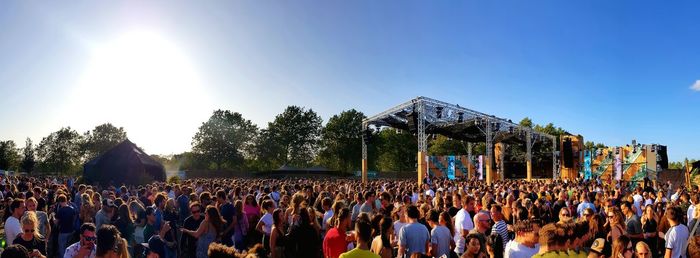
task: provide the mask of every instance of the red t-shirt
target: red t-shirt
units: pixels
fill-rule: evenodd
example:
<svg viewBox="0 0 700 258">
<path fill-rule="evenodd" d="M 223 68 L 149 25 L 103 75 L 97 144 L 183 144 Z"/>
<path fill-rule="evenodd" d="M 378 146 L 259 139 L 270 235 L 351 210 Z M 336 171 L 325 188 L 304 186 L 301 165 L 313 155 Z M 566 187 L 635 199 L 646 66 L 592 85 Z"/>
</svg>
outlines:
<svg viewBox="0 0 700 258">
<path fill-rule="evenodd" d="M 339 232 L 337 228 L 333 226 L 326 234 L 323 243 L 323 252 L 325 256 L 329 256 L 332 258 L 337 258 L 343 253 L 347 251 L 348 242 L 346 242 L 346 237 L 345 232 Z"/>
</svg>

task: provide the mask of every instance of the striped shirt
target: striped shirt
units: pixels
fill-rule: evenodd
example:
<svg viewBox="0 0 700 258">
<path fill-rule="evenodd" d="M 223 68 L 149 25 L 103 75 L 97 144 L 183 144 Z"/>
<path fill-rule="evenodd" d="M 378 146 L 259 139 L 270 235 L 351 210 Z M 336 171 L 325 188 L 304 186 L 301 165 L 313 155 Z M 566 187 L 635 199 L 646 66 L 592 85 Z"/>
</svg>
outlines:
<svg viewBox="0 0 700 258">
<path fill-rule="evenodd" d="M 502 220 L 496 222 L 495 223 L 492 227 L 492 233 L 490 234 L 497 234 L 501 236 L 504 250 L 505 250 L 506 245 L 510 240 L 508 235 L 507 224 Z"/>
</svg>

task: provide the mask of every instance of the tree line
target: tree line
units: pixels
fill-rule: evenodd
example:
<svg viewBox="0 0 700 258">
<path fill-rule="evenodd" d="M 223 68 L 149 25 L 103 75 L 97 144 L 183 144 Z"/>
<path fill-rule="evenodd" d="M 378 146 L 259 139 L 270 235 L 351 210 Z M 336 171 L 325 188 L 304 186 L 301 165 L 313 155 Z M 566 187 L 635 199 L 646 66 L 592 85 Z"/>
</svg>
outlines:
<svg viewBox="0 0 700 258">
<path fill-rule="evenodd" d="M 300 168 L 315 166 L 323 166 L 335 171 L 350 172 L 359 170 L 363 137 L 362 120 L 366 118 L 365 114 L 354 109 L 343 111 L 331 117 L 324 126 L 323 120 L 314 110 L 296 106 L 289 106 L 263 129 L 239 113 L 228 110 L 215 110 L 207 121 L 202 122 L 192 139 L 190 151 L 173 155 L 151 155 L 169 170 L 190 170 L 195 169 L 210 170 L 261 171 L 275 170 L 283 165 Z M 66 174 L 77 173 L 82 170 L 82 164 L 100 155 L 128 137 L 124 128 L 105 123 L 81 134 L 69 127 L 62 128 L 44 137 L 36 147 L 28 137 L 23 148 L 19 148 L 12 140 L 0 141 L 0 169 L 29 172 L 56 172 Z M 387 128 L 383 128 L 373 133 L 368 145 L 369 169 L 377 171 L 415 171 L 417 143 L 415 136 L 406 131 Z M 428 155 L 467 155 L 467 143 L 437 135 L 428 137 Z M 557 136 L 567 134 L 566 130 L 549 123 L 543 126 L 535 124 L 527 117 L 520 121 L 520 125 L 532 128 L 537 131 Z M 533 145 L 533 162 L 545 162 L 551 160 L 552 144 L 543 141 Z M 506 146 L 506 161 L 525 161 L 525 146 L 520 143 Z M 485 155 L 485 143 L 475 143 L 472 147 L 472 155 Z M 604 145 L 586 141 L 585 147 L 604 147 Z"/>
</svg>

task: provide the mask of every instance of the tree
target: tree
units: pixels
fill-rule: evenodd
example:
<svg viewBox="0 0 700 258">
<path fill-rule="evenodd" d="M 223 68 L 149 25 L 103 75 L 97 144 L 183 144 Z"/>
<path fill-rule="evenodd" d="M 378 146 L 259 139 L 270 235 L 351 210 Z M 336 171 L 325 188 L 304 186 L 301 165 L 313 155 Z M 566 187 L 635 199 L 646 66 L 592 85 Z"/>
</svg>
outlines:
<svg viewBox="0 0 700 258">
<path fill-rule="evenodd" d="M 244 119 L 240 113 L 226 110 L 216 110 L 209 119 L 200 126 L 192 141 L 193 152 L 205 160 L 214 164 L 218 171 L 223 166 L 231 168 L 239 168 L 244 164 L 244 159 L 253 143 L 253 141 L 259 129 L 249 120 Z"/>
<path fill-rule="evenodd" d="M 331 117 L 326 125 L 322 130 L 321 137 L 321 150 L 319 154 L 320 163 L 331 168 L 341 171 L 350 171 L 359 169 L 359 162 L 356 162 L 361 158 L 362 148 L 362 121 L 365 117 L 363 113 L 353 109 L 342 112 L 338 115 Z"/>
<path fill-rule="evenodd" d="M 414 136 L 404 131 L 398 132 L 392 129 L 382 130 L 378 135 L 379 146 L 378 149 L 379 155 L 377 163 L 378 169 L 382 171 L 406 171 L 409 169 L 413 170 L 415 168 L 417 155 L 417 142 Z"/>
<path fill-rule="evenodd" d="M 300 167 L 308 166 L 314 159 L 318 151 L 322 125 L 322 119 L 312 109 L 306 110 L 304 108 L 296 106 L 288 106 L 283 113 L 276 116 L 274 120 L 268 124 L 268 128 L 261 131 L 260 137 L 256 141 L 255 153 L 259 163 L 265 163 L 267 168 L 285 165 Z"/>
<path fill-rule="evenodd" d="M 68 126 L 57 131 L 42 139 L 36 150 L 40 167 L 43 171 L 47 171 L 63 173 L 74 171 L 80 164 L 81 158 L 81 143 L 82 139 L 79 133 Z"/>
<path fill-rule="evenodd" d="M 32 140 L 30 138 L 26 138 L 25 146 L 23 150 L 23 158 L 21 164 L 21 168 L 22 170 L 31 174 L 34 170 L 36 164 L 35 155 L 35 151 L 34 149 Z"/>
<path fill-rule="evenodd" d="M 445 136 L 441 135 L 437 135 L 433 140 L 429 141 L 428 154 L 433 156 L 448 155 L 454 155 L 467 154 L 468 150 L 467 143 L 457 140 L 451 139 Z"/>
<path fill-rule="evenodd" d="M 607 148 L 608 147 L 601 143 L 595 143 L 591 141 L 587 141 L 584 143 L 584 147 L 586 150 L 601 149 Z"/>
<path fill-rule="evenodd" d="M 0 141 L 0 169 L 5 170 L 17 170 L 19 167 L 20 159 L 18 151 L 16 144 L 11 139 L 7 141 Z"/>
<path fill-rule="evenodd" d="M 530 127 L 528 128 L 533 128 L 533 124 L 532 120 L 528 117 L 523 118 L 519 123 L 521 126 Z"/>
<path fill-rule="evenodd" d="M 98 156 L 103 154 L 110 149 L 123 141 L 127 139 L 127 135 L 123 128 L 124 127 L 116 127 L 109 123 L 96 126 L 92 131 L 86 132 L 83 137 L 83 142 L 81 145 L 81 149 L 84 155 L 84 160 L 90 160 Z"/>
</svg>

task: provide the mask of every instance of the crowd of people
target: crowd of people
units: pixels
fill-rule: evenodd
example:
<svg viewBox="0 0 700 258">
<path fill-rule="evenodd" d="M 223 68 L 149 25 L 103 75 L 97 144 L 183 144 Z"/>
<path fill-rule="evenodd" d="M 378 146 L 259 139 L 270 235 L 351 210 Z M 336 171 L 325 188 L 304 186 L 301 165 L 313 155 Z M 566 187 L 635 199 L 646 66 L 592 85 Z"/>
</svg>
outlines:
<svg viewBox="0 0 700 258">
<path fill-rule="evenodd" d="M 420 185 L 414 180 L 378 179 L 365 184 L 356 179 L 329 178 L 239 179 L 191 179 L 176 183 L 156 182 L 145 185 L 90 185 L 76 183 L 72 178 L 9 176 L 0 176 L 0 196 L 2 200 L 4 239 L 2 257 L 63 257 L 67 258 L 118 257 L 244 257 L 300 258 L 481 257 L 612 257 L 616 258 L 645 257 L 700 257 L 699 242 L 700 195 L 697 185 L 689 188 L 648 180 L 642 182 L 609 184 L 596 180 L 546 180 L 536 181 L 514 180 L 498 181 L 490 185 L 478 180 L 430 178 Z"/>
</svg>

